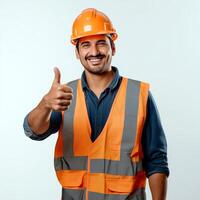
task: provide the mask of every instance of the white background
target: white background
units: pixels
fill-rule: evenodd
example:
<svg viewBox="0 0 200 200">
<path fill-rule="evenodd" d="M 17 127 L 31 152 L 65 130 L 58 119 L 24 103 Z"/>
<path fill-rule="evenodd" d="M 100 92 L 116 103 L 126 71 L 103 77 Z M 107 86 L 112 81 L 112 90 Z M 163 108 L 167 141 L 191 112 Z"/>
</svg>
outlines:
<svg viewBox="0 0 200 200">
<path fill-rule="evenodd" d="M 200 70 L 200 0 L 129 0 L 123 1 L 115 0 L 110 1 L 104 0 L 95 1 L 77 0 L 17 0 L 0 0 L 0 126 L 0 199 L 9 200 L 34 200 L 38 199 L 53 200 L 60 199 L 61 189 L 54 172 L 53 162 L 54 146 L 58 135 L 54 135 L 42 142 L 32 141 L 24 135 L 22 126 L 25 115 L 35 106 L 50 87 L 54 76 L 52 67 L 57 66 L 61 69 L 63 83 L 80 77 L 83 68 L 74 55 L 74 47 L 69 43 L 72 23 L 80 11 L 88 7 L 94 7 L 106 13 L 111 19 L 120 36 L 116 42 L 117 52 L 113 59 L 113 65 L 117 66 L 122 75 L 141 80 L 151 83 L 151 89 L 158 106 L 168 142 L 168 150 L 169 164 L 171 172 L 168 183 L 168 200 L 177 200 L 200 199 L 199 186 L 200 155 L 199 151 L 200 101 L 200 82 L 199 78 Z M 147 196 L 151 199 L 148 189 Z"/>
</svg>

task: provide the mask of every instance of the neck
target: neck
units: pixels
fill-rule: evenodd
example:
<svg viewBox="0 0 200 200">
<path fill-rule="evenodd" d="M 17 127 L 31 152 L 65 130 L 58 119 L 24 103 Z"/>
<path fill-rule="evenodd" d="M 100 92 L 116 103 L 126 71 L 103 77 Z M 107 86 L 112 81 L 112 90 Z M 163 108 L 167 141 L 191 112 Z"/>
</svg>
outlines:
<svg viewBox="0 0 200 200">
<path fill-rule="evenodd" d="M 112 81 L 115 73 L 112 70 L 105 72 L 102 74 L 95 74 L 89 73 L 89 72 L 85 70 L 86 77 L 87 81 L 87 83 L 90 89 L 95 93 L 98 98 L 99 98 L 100 94 L 107 88 Z"/>
</svg>

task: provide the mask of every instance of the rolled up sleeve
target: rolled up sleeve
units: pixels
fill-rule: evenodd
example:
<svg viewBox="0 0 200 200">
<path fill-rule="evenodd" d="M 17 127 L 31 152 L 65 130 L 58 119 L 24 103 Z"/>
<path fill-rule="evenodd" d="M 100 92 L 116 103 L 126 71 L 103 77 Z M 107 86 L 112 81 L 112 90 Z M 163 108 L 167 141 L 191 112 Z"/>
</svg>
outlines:
<svg viewBox="0 0 200 200">
<path fill-rule="evenodd" d="M 147 115 L 143 130 L 142 139 L 142 143 L 144 155 L 144 165 L 146 173 L 147 178 L 148 177 L 155 173 L 163 173 L 169 176 L 168 160 L 167 155 L 167 143 L 164 131 L 161 122 L 158 110 L 155 102 L 151 93 L 152 92 L 149 92 L 147 104 Z"/>
<path fill-rule="evenodd" d="M 62 116 L 61 112 L 53 111 L 50 118 L 50 124 L 48 129 L 45 133 L 41 134 L 38 134 L 34 132 L 33 131 L 30 127 L 28 121 L 28 114 L 25 116 L 23 125 L 24 131 L 26 136 L 34 140 L 39 141 L 43 140 L 50 136 L 51 134 L 55 133 L 59 130 L 62 120 Z"/>
</svg>

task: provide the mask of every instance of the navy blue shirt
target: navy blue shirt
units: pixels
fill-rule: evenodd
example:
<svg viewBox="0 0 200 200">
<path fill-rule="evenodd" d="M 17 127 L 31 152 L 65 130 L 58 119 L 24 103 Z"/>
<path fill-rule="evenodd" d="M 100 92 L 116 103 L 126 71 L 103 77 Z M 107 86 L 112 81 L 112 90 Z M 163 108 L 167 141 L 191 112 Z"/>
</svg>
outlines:
<svg viewBox="0 0 200 200">
<path fill-rule="evenodd" d="M 165 173 L 168 177 L 169 173 L 167 158 L 167 145 L 165 135 L 161 123 L 160 117 L 154 100 L 152 95 L 150 91 L 149 91 L 147 103 L 147 116 L 143 130 L 142 139 L 142 144 L 144 155 L 144 165 L 146 172 L 147 177 L 155 173 Z M 112 67 L 112 70 L 116 73 L 112 81 L 108 87 L 102 92 L 99 98 L 95 95 L 93 91 L 89 88 L 86 79 L 85 73 L 84 71 L 81 78 L 82 84 L 82 88 L 84 92 L 90 122 L 92 130 L 91 138 L 93 142 L 97 138 L 102 130 L 107 120 L 113 102 L 116 94 L 119 88 L 122 78 L 119 74 L 117 67 Z M 28 114 L 24 120 L 24 126 L 25 134 L 32 139 L 37 140 L 42 140 L 46 138 L 53 133 L 57 132 L 62 122 L 62 117 L 60 112 L 53 111 L 51 115 L 49 128 L 43 135 L 38 135 L 31 130 L 28 124 Z"/>
</svg>

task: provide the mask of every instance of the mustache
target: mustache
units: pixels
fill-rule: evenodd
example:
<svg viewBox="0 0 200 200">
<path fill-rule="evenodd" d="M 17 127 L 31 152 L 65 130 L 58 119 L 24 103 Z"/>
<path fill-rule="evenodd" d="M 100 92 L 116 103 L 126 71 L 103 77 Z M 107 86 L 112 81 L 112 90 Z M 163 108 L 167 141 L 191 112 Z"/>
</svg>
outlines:
<svg viewBox="0 0 200 200">
<path fill-rule="evenodd" d="M 96 56 L 92 56 L 92 55 L 85 56 L 85 60 L 90 59 L 96 59 L 94 58 L 99 59 L 104 58 L 106 56 L 103 54 L 97 54 Z"/>
</svg>

